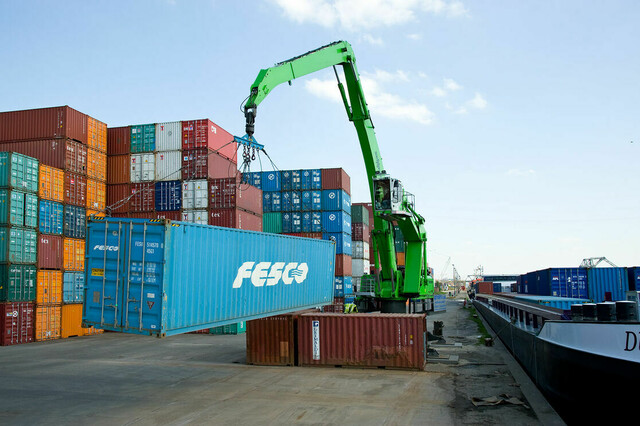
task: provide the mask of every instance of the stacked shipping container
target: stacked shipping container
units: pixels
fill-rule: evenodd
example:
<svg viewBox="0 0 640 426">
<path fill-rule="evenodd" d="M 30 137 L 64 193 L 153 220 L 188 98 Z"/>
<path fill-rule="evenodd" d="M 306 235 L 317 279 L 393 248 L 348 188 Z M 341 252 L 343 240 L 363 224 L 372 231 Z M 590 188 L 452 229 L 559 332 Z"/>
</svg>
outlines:
<svg viewBox="0 0 640 426">
<path fill-rule="evenodd" d="M 351 209 L 352 223 L 353 252 L 352 261 L 353 287 L 357 292 L 360 287 L 362 276 L 370 274 L 370 232 L 369 211 L 365 205 L 361 203 L 359 204 L 354 204 Z"/>
</svg>

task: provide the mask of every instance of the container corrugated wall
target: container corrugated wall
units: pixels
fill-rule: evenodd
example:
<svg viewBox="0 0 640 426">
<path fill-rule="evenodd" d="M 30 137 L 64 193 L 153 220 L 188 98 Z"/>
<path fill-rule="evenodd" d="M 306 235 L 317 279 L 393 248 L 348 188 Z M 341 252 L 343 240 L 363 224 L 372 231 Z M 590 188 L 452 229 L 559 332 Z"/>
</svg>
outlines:
<svg viewBox="0 0 640 426">
<path fill-rule="evenodd" d="M 332 365 L 368 367 L 381 367 L 420 370 L 424 369 L 426 361 L 426 315 L 410 314 L 326 314 L 303 314 L 299 320 L 298 334 L 299 364 L 305 366 Z"/>
<path fill-rule="evenodd" d="M 167 335 L 199 330 L 331 303 L 333 292 L 333 246 L 328 242 L 177 222 L 112 219 L 89 221 L 87 244 L 88 278 L 83 320 L 87 323 L 111 330 L 144 334 Z M 120 286 L 116 296 L 116 282 L 123 282 Z M 108 301 L 120 299 L 125 300 L 115 304 Z M 142 282 L 141 269 L 147 271 Z"/>
<path fill-rule="evenodd" d="M 181 170 L 182 164 L 182 151 L 163 151 L 155 154 L 155 181 L 172 181 L 181 179 L 182 174 Z"/>
<path fill-rule="evenodd" d="M 35 304 L 28 302 L 12 302 L 8 303 L 0 303 L 0 345 L 4 346 L 16 344 L 31 343 L 34 339 L 34 331 L 36 319 L 35 316 Z"/>
<path fill-rule="evenodd" d="M 617 301 L 622 300 L 626 300 L 626 293 L 629 289 L 628 275 L 625 268 L 612 267 L 612 268 L 604 267 L 606 268 L 589 268 L 587 272 L 589 291 L 589 298 L 597 303 L 607 300 Z M 611 298 L 607 299 L 609 295 Z"/>
<path fill-rule="evenodd" d="M 30 110 L 14 111 L 0 113 L 0 141 L 54 138 L 70 138 L 87 144 L 88 127 L 86 115 L 67 106 L 59 106 L 61 107 L 43 108 Z"/>
<path fill-rule="evenodd" d="M 2 143 L 2 150 L 16 152 L 39 159 L 40 163 L 67 171 L 84 174 L 87 168 L 87 146 L 79 142 L 73 141 L 69 139 L 49 139 L 45 140 L 26 141 Z"/>
</svg>

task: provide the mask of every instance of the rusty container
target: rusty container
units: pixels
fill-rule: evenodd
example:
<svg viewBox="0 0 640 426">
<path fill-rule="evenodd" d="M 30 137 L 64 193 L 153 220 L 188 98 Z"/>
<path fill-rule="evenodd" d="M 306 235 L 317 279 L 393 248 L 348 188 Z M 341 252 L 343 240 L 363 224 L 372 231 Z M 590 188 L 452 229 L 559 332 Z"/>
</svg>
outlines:
<svg viewBox="0 0 640 426">
<path fill-rule="evenodd" d="M 317 312 L 317 310 L 303 310 L 296 312 L 254 320 L 247 322 L 246 331 L 246 356 L 247 364 L 259 365 L 282 366 L 293 366 L 298 365 L 297 360 L 297 336 L 298 318 L 304 313 L 308 313 Z"/>
<path fill-rule="evenodd" d="M 122 155 L 111 155 L 107 157 L 107 168 L 108 184 L 112 185 L 115 184 L 121 184 L 130 183 L 130 171 L 131 161 L 130 154 L 126 154 Z"/>
<path fill-rule="evenodd" d="M 4 112 L 0 113 L 0 142 L 35 139 L 60 138 L 68 138 L 87 144 L 88 124 L 86 115 L 68 106 L 55 107 L 16 111 Z"/>
<path fill-rule="evenodd" d="M 334 168 L 330 169 L 321 169 L 321 181 L 323 190 L 328 189 L 339 189 L 343 190 L 350 195 L 350 178 L 344 169 L 340 168 Z"/>
<path fill-rule="evenodd" d="M 130 204 L 127 198 L 131 196 L 131 184 L 118 184 L 116 185 L 107 185 L 106 198 L 107 198 L 106 205 L 108 206 L 112 213 L 128 213 L 130 209 Z"/>
<path fill-rule="evenodd" d="M 298 353 L 300 366 L 346 366 L 388 368 L 416 370 L 420 371 L 424 369 L 426 362 L 426 314 L 362 314 L 311 313 L 300 315 L 298 329 Z"/>
<path fill-rule="evenodd" d="M 129 202 L 131 212 L 139 212 L 154 211 L 155 207 L 155 186 L 153 182 L 147 183 L 137 183 L 131 184 L 131 192 L 132 196 Z"/>
<path fill-rule="evenodd" d="M 106 153 L 107 145 L 107 125 L 94 118 L 87 116 L 88 131 L 87 140 L 87 145 L 91 148 L 97 150 L 101 152 Z"/>
<path fill-rule="evenodd" d="M 63 237 L 56 235 L 39 234 L 37 250 L 37 269 L 63 269 Z"/>
<path fill-rule="evenodd" d="M 65 238 L 63 240 L 63 269 L 69 271 L 84 271 L 85 253 L 85 240 L 81 239 Z"/>
<path fill-rule="evenodd" d="M 477 285 L 478 293 L 487 294 L 493 294 L 494 290 L 493 282 L 478 282 Z"/>
<path fill-rule="evenodd" d="M 231 160 L 235 158 L 237 150 L 237 146 L 233 136 L 215 123 L 208 119 L 203 119 L 199 120 L 182 121 L 182 150 L 188 150 L 198 148 L 204 148 L 214 150 L 224 157 Z"/>
<path fill-rule="evenodd" d="M 182 151 L 182 180 L 206 179 L 235 177 L 238 173 L 236 163 L 224 157 L 212 150 L 205 148 L 197 148 Z"/>
<path fill-rule="evenodd" d="M 64 171 L 60 169 L 53 167 L 41 164 L 39 170 L 39 187 L 38 196 L 43 199 L 59 202 L 64 202 Z"/>
<path fill-rule="evenodd" d="M 352 276 L 352 257 L 348 255 L 338 254 L 336 255 L 335 270 L 335 276 Z"/>
<path fill-rule="evenodd" d="M 88 177 L 102 182 L 106 182 L 107 178 L 107 156 L 105 153 L 92 148 L 88 148 L 87 153 L 87 175 Z"/>
<path fill-rule="evenodd" d="M 87 147 L 79 142 L 68 139 L 49 139 L 45 140 L 32 140 L 26 141 L 1 143 L 0 146 L 3 151 L 11 151 L 23 154 L 38 159 L 42 164 L 77 173 L 86 174 L 87 160 Z"/>
<path fill-rule="evenodd" d="M 27 343 L 33 342 L 34 337 L 35 317 L 35 304 L 31 302 L 8 302 L 4 303 L 0 303 L 0 345 L 4 346 Z"/>
<path fill-rule="evenodd" d="M 37 275 L 36 302 L 38 305 L 53 304 L 62 304 L 62 289 L 63 279 L 62 271 L 56 270 L 38 270 Z"/>
<path fill-rule="evenodd" d="M 73 304 L 68 304 L 62 305 L 61 312 L 61 338 L 66 338 L 93 334 L 89 328 L 82 328 L 82 303 L 75 303 Z"/>
<path fill-rule="evenodd" d="M 64 185 L 64 203 L 77 206 L 86 207 L 87 177 L 76 173 L 65 172 Z"/>
<path fill-rule="evenodd" d="M 86 205 L 87 209 L 98 210 L 104 210 L 106 205 L 106 184 L 102 182 L 88 178 L 87 181 L 87 201 Z"/>
<path fill-rule="evenodd" d="M 58 339 L 60 338 L 61 326 L 61 305 L 36 305 L 35 312 L 36 310 L 35 319 L 36 317 L 35 326 L 35 340 L 40 341 Z"/>
<path fill-rule="evenodd" d="M 114 155 L 118 155 L 127 154 L 131 152 L 130 136 L 130 129 L 128 125 L 123 127 L 116 127 L 107 129 L 107 153 L 109 156 Z M 128 162 L 127 165 L 128 168 Z"/>
</svg>

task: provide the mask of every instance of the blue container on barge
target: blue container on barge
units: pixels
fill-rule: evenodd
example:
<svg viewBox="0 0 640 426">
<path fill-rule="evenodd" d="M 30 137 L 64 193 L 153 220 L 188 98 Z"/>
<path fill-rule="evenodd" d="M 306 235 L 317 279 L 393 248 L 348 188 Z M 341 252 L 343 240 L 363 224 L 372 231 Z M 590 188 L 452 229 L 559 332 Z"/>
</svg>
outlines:
<svg viewBox="0 0 640 426">
<path fill-rule="evenodd" d="M 174 221 L 114 218 L 94 218 L 87 226 L 85 302 L 83 306 L 83 324 L 103 329 L 136 334 L 153 335 L 160 337 L 204 329 L 329 304 L 333 301 L 335 258 L 335 246 L 331 242 Z"/>
</svg>

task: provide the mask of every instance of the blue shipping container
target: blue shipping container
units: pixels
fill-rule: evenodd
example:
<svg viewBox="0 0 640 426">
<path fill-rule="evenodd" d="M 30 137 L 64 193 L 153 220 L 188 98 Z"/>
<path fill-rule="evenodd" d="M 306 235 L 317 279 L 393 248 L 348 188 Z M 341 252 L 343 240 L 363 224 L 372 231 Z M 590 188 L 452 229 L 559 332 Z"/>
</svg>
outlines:
<svg viewBox="0 0 640 426">
<path fill-rule="evenodd" d="M 626 269 L 628 270 L 629 291 L 640 291 L 640 267 L 630 267 Z"/>
<path fill-rule="evenodd" d="M 501 293 L 502 291 L 502 285 L 503 284 L 494 282 L 493 285 L 493 293 Z"/>
<path fill-rule="evenodd" d="M 322 191 L 318 190 L 306 190 L 302 192 L 301 211 L 322 211 Z"/>
<path fill-rule="evenodd" d="M 321 169 L 304 169 L 300 171 L 301 173 L 301 190 L 319 190 L 322 188 L 321 179 Z"/>
<path fill-rule="evenodd" d="M 263 212 L 265 213 L 274 212 L 278 212 L 282 211 L 281 197 L 282 193 L 280 192 L 263 192 Z"/>
<path fill-rule="evenodd" d="M 85 277 L 84 272 L 64 272 L 63 279 L 63 303 L 82 303 L 84 299 L 84 291 Z"/>
<path fill-rule="evenodd" d="M 302 232 L 307 232 L 311 233 L 322 232 L 322 226 L 321 219 L 322 221 L 322 216 L 320 212 L 301 212 L 302 218 Z"/>
<path fill-rule="evenodd" d="M 626 268 L 616 267 L 604 267 L 602 268 L 590 268 L 587 270 L 589 299 L 597 303 L 607 300 L 617 301 L 626 300 L 626 293 L 629 289 L 628 275 Z"/>
<path fill-rule="evenodd" d="M 284 191 L 280 193 L 281 195 L 281 199 L 282 211 L 285 212 L 289 212 L 293 211 L 292 206 L 292 195 L 291 191 Z"/>
<path fill-rule="evenodd" d="M 446 296 L 441 294 L 434 294 L 433 298 L 434 312 L 437 312 L 446 311 Z"/>
<path fill-rule="evenodd" d="M 285 171 L 281 171 L 281 187 L 282 191 L 290 191 L 294 189 L 293 186 L 292 177 L 293 179 L 292 172 L 294 171 L 288 170 L 283 170 Z"/>
<path fill-rule="evenodd" d="M 47 234 L 63 234 L 64 211 L 63 204 L 46 200 L 39 200 L 39 232 Z"/>
<path fill-rule="evenodd" d="M 302 214 L 297 212 L 284 212 L 282 215 L 282 233 L 299 233 L 303 232 L 302 229 Z"/>
<path fill-rule="evenodd" d="M 585 268 L 552 268 L 541 272 L 545 274 L 543 278 L 550 281 L 550 296 L 565 297 L 583 299 L 588 299 L 587 271 Z"/>
<path fill-rule="evenodd" d="M 542 296 L 532 295 L 528 296 L 518 295 L 513 297 L 516 299 L 529 302 L 564 310 L 570 310 L 572 304 L 579 304 L 586 303 L 589 301 L 587 299 L 575 298 L 557 297 L 551 296 Z"/>
<path fill-rule="evenodd" d="M 64 205 L 64 236 L 72 238 L 85 238 L 86 224 L 86 210 L 82 207 L 70 205 Z"/>
<path fill-rule="evenodd" d="M 351 234 L 351 217 L 343 211 L 323 211 L 322 214 L 322 220 L 323 232 L 328 232 L 332 233 L 341 232 Z"/>
<path fill-rule="evenodd" d="M 333 298 L 335 255 L 332 244 L 324 241 L 179 222 L 132 219 L 102 218 L 90 221 L 88 227 L 86 261 L 86 298 L 83 308 L 83 323 L 103 329 L 138 334 L 166 336 L 255 319 L 330 304 Z"/>
<path fill-rule="evenodd" d="M 336 244 L 336 254 L 343 254 L 351 256 L 352 254 L 352 242 L 350 234 L 342 233 L 323 233 L 323 240 L 335 240 Z"/>
<path fill-rule="evenodd" d="M 342 210 L 350 215 L 351 211 L 351 200 L 349 194 L 342 190 L 335 189 L 322 190 L 322 210 L 329 211 Z"/>
<path fill-rule="evenodd" d="M 274 193 L 268 192 L 263 192 L 263 204 L 262 202 L 263 208 L 263 213 L 268 213 L 272 212 L 272 194 Z"/>
<path fill-rule="evenodd" d="M 155 183 L 155 205 L 156 211 L 177 211 L 181 209 L 182 195 L 182 186 L 181 181 L 161 181 Z"/>
<path fill-rule="evenodd" d="M 335 283 L 335 289 L 334 293 L 335 297 L 344 297 L 353 294 L 353 290 L 352 277 L 350 276 L 336 276 L 334 281 Z"/>
<path fill-rule="evenodd" d="M 280 172 L 276 171 L 272 171 L 270 172 L 262 172 L 261 181 L 261 189 L 264 191 L 281 191 L 281 181 Z"/>
<path fill-rule="evenodd" d="M 242 174 L 242 182 L 247 183 L 251 185 L 260 189 L 261 189 L 261 179 L 262 173 L 260 172 L 246 172 Z"/>
</svg>

